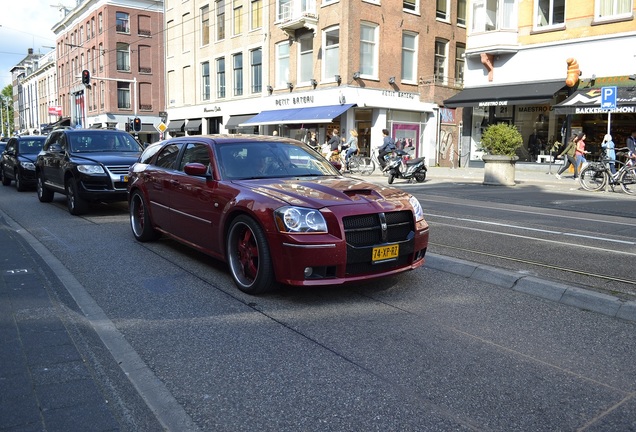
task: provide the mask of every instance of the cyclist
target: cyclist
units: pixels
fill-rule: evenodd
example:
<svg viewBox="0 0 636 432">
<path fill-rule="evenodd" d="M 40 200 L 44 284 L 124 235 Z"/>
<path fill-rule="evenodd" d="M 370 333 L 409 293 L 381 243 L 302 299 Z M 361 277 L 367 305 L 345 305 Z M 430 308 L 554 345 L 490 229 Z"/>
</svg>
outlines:
<svg viewBox="0 0 636 432">
<path fill-rule="evenodd" d="M 347 169 L 349 168 L 349 161 L 352 155 L 358 152 L 358 132 L 354 129 L 350 129 L 350 136 L 343 148 L 346 148 L 345 161 Z"/>
<path fill-rule="evenodd" d="M 396 148 L 395 142 L 393 138 L 389 136 L 389 132 L 386 128 L 382 130 L 383 138 L 383 144 L 378 150 L 378 160 L 380 164 L 382 169 L 384 169 L 386 165 L 386 161 L 384 160 L 384 156 L 389 153 L 395 150 Z"/>
</svg>

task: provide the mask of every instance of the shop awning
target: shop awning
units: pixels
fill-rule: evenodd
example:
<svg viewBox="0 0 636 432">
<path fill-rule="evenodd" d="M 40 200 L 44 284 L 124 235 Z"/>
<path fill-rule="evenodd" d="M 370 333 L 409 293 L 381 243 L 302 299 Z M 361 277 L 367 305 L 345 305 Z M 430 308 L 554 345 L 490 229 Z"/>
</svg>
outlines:
<svg viewBox="0 0 636 432">
<path fill-rule="evenodd" d="M 185 120 L 172 120 L 174 121 L 170 121 L 166 130 L 171 133 L 176 132 L 181 132 L 183 131 L 183 127 L 185 123 Z"/>
<path fill-rule="evenodd" d="M 154 126 L 153 124 L 146 123 L 142 123 L 141 130 L 141 132 L 150 133 L 158 133 L 158 132 Z"/>
<path fill-rule="evenodd" d="M 248 115 L 241 115 L 231 116 L 225 125 L 226 130 L 227 129 L 236 129 L 241 124 L 247 121 L 256 115 L 254 114 L 250 114 Z"/>
<path fill-rule="evenodd" d="M 450 108 L 465 106 L 479 107 L 494 106 L 502 106 L 532 104 L 536 104 L 550 102 L 556 93 L 565 86 L 565 79 L 562 80 L 513 84 L 505 85 L 497 85 L 469 88 L 463 90 L 454 96 L 444 101 L 444 106 Z"/>
<path fill-rule="evenodd" d="M 595 80 L 595 85 L 583 87 L 578 89 L 565 100 L 554 106 L 554 111 L 558 114 L 581 114 L 616 113 L 636 113 L 636 81 L 631 80 L 627 77 L 615 77 L 615 79 L 604 78 Z M 611 110 L 601 109 L 601 88 L 608 86 L 616 86 L 617 90 L 616 109 Z"/>
<path fill-rule="evenodd" d="M 300 124 L 325 123 L 329 123 L 356 104 L 345 104 L 343 105 L 336 105 L 288 109 L 264 111 L 241 124 L 241 126 L 252 125 Z"/>
<path fill-rule="evenodd" d="M 185 128 L 186 133 L 187 132 L 198 132 L 201 128 L 202 121 L 201 119 L 198 119 L 194 120 L 189 120 Z"/>
</svg>

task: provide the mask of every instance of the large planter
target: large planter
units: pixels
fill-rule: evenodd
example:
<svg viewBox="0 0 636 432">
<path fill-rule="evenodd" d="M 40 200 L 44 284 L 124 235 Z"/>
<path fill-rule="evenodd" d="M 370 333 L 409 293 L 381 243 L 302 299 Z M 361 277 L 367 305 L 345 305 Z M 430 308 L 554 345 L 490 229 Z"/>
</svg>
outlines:
<svg viewBox="0 0 636 432">
<path fill-rule="evenodd" d="M 484 162 L 484 179 L 483 184 L 486 185 L 515 186 L 515 166 L 516 162 L 519 158 L 516 156 L 490 155 L 483 155 L 482 158 Z"/>
</svg>

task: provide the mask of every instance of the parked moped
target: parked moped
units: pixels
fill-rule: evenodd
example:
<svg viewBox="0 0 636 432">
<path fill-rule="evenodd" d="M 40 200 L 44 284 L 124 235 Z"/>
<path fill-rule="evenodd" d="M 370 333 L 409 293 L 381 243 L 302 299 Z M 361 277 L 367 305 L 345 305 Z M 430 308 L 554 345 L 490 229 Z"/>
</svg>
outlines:
<svg viewBox="0 0 636 432">
<path fill-rule="evenodd" d="M 414 158 L 410 158 L 409 154 L 401 150 L 395 150 L 388 160 L 384 170 L 388 175 L 388 184 L 392 184 L 395 179 L 404 179 L 410 182 L 415 181 L 419 183 L 426 181 L 427 170 L 424 157 Z"/>
</svg>

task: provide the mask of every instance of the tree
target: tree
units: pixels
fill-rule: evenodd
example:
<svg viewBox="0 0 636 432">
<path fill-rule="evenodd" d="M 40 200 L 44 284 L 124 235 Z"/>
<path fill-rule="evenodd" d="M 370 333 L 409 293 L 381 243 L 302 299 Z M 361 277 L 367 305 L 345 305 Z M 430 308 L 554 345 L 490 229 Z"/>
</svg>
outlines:
<svg viewBox="0 0 636 432">
<path fill-rule="evenodd" d="M 2 116 L 3 124 L 1 129 L 5 136 L 11 136 L 14 129 L 14 121 L 13 98 L 13 90 L 12 85 L 9 84 L 0 92 L 2 101 L 0 104 L 0 109 L 2 109 Z M 8 107 L 8 119 L 7 116 L 7 105 Z"/>
</svg>

